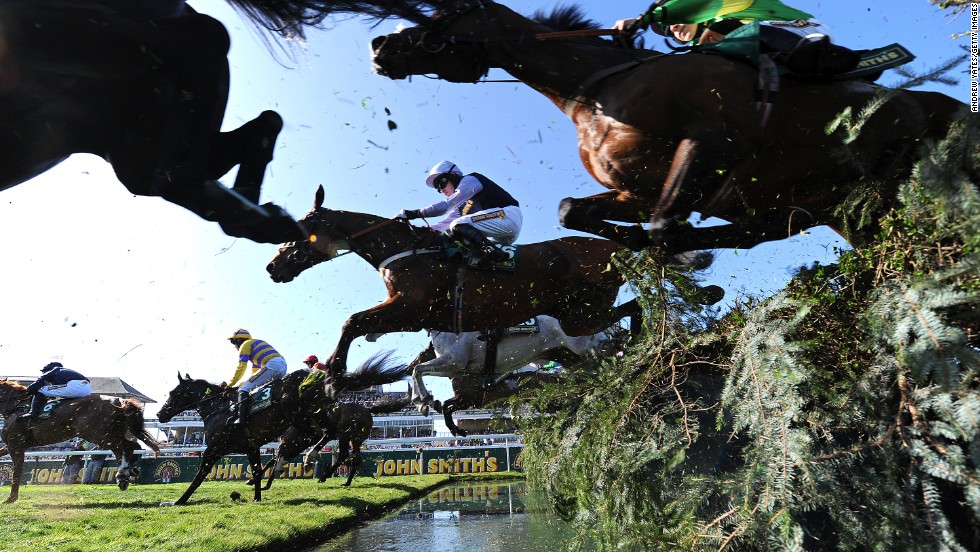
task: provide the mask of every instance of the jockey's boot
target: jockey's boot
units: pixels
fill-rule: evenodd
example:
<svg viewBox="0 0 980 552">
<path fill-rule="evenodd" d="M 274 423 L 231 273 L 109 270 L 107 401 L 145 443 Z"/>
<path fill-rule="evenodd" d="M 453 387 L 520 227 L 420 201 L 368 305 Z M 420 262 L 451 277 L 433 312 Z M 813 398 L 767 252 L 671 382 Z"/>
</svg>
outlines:
<svg viewBox="0 0 980 552">
<path fill-rule="evenodd" d="M 243 427 L 247 427 L 250 404 L 250 394 L 246 391 L 239 391 L 238 415 L 236 425 Z"/>
<path fill-rule="evenodd" d="M 20 416 L 20 420 L 30 419 L 36 416 L 42 409 L 47 399 L 47 397 L 39 393 L 35 393 L 32 398 L 29 412 Z"/>
<path fill-rule="evenodd" d="M 489 268 L 493 263 L 505 261 L 509 258 L 507 253 L 499 249 L 481 232 L 473 226 L 468 224 L 459 224 L 453 227 L 452 233 L 452 237 L 457 238 L 464 242 L 471 251 L 472 257 L 476 259 L 477 268 Z"/>
</svg>

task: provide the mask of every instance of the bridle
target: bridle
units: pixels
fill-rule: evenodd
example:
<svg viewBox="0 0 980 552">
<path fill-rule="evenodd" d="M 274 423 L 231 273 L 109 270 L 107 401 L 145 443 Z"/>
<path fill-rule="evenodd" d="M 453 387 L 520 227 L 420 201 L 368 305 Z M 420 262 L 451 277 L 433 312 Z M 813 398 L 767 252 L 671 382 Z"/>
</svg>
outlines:
<svg viewBox="0 0 980 552">
<path fill-rule="evenodd" d="M 416 243 L 420 240 L 414 226 L 406 219 L 393 218 L 384 220 L 352 233 L 339 229 L 336 225 L 324 220 L 320 215 L 322 208 L 318 208 L 316 212 L 317 218 L 312 224 L 304 223 L 311 237 L 305 242 L 294 242 L 290 244 L 297 249 L 286 257 L 286 262 L 291 265 L 306 264 L 309 260 L 314 248 L 312 244 L 318 239 L 314 232 L 316 227 L 324 226 L 329 234 L 338 236 L 338 241 L 343 241 L 347 246 L 347 251 L 335 254 L 324 254 L 330 260 L 353 253 L 358 253 L 360 249 L 355 242 L 356 239 L 396 223 L 403 223 L 411 232 Z"/>
<path fill-rule="evenodd" d="M 185 406 L 178 411 L 177 413 L 188 410 L 197 410 L 200 412 L 199 407 L 208 402 L 220 398 L 227 398 L 227 394 L 224 392 L 212 392 L 210 387 L 206 389 L 204 397 Z M 206 420 L 211 417 L 221 412 L 219 408 L 206 415 L 202 415 L 202 420 Z"/>
</svg>

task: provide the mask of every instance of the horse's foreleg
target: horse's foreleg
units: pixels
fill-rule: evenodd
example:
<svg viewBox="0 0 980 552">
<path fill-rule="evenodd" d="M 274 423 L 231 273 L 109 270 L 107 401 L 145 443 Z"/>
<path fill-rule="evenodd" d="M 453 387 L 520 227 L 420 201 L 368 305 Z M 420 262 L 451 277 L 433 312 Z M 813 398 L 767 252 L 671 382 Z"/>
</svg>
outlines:
<svg viewBox="0 0 980 552">
<path fill-rule="evenodd" d="M 13 473 L 11 479 L 11 491 L 5 503 L 9 504 L 18 500 L 20 483 L 23 472 L 24 458 L 24 452 L 19 450 L 10 450 L 9 453 L 11 457 L 13 465 Z"/>
<path fill-rule="evenodd" d="M 560 202 L 558 215 L 560 224 L 564 227 L 600 236 L 624 245 L 635 252 L 652 245 L 648 235 L 639 224 L 647 221 L 649 206 L 638 201 L 628 193 L 616 191 L 611 191 L 583 198 L 565 198 Z M 605 222 L 608 220 L 637 223 L 634 225 L 624 225 Z"/>
<path fill-rule="evenodd" d="M 457 409 L 458 399 L 454 397 L 447 400 L 443 403 L 443 409 L 444 421 L 447 427 L 454 436 L 466 437 L 467 433 L 466 431 L 460 429 L 455 423 L 452 415 Z"/>
<path fill-rule="evenodd" d="M 372 333 L 413 332 L 422 330 L 421 320 L 415 315 L 417 311 L 413 309 L 410 301 L 406 301 L 399 293 L 390 297 L 385 301 L 370 309 L 356 313 L 344 322 L 340 339 L 330 358 L 326 362 L 329 375 L 335 376 L 346 371 L 347 367 L 347 359 L 350 345 L 357 338 Z"/>
<path fill-rule="evenodd" d="M 183 494 L 175 503 L 177 505 L 185 505 L 194 492 L 202 483 L 217 460 L 221 458 L 223 454 L 217 450 L 208 448 L 201 457 L 201 462 L 198 470 L 193 480 Z"/>
<path fill-rule="evenodd" d="M 219 134 L 214 141 L 209 162 L 209 178 L 216 179 L 223 175 L 236 165 L 240 165 L 233 188 L 237 192 L 253 203 L 258 204 L 266 167 L 272 159 L 276 140 L 283 126 L 282 118 L 275 111 L 265 111 L 256 118 L 233 131 Z"/>
<path fill-rule="evenodd" d="M 248 459 L 252 470 L 252 479 L 254 483 L 253 488 L 253 500 L 257 502 L 261 500 L 261 495 L 262 487 L 261 483 L 264 472 L 259 449 L 258 448 L 250 449 L 249 448 L 246 453 Z"/>
</svg>

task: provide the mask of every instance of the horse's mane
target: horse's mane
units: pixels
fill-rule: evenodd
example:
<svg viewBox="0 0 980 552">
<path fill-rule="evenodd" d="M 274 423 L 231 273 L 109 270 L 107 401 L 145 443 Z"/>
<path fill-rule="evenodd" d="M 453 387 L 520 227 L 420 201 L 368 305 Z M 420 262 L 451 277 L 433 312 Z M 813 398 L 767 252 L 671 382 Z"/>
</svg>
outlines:
<svg viewBox="0 0 980 552">
<path fill-rule="evenodd" d="M 126 412 L 135 412 L 133 411 L 143 412 L 143 407 L 134 399 L 128 398 L 126 399 L 121 399 L 120 407 Z"/>
<path fill-rule="evenodd" d="M 586 17 L 581 7 L 575 4 L 563 6 L 560 5 L 547 12 L 543 9 L 537 10 L 528 17 L 534 21 L 561 31 L 588 30 L 604 28 L 604 26 L 593 20 Z"/>
<path fill-rule="evenodd" d="M 13 390 L 21 391 L 27 389 L 27 387 L 18 383 L 14 381 L 0 380 L 0 386 L 5 386 Z"/>
</svg>

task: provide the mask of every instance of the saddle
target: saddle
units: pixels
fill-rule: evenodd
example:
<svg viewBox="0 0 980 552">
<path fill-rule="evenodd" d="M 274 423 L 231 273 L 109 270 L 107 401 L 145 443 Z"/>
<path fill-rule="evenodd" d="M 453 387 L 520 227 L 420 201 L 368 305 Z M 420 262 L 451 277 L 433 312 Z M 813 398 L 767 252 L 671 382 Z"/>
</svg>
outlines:
<svg viewBox="0 0 980 552">
<path fill-rule="evenodd" d="M 770 60 L 775 63 L 779 75 L 816 80 L 841 80 L 860 79 L 874 81 L 884 70 L 896 67 L 912 61 L 916 57 L 898 43 L 876 49 L 855 51 L 832 43 L 827 38 L 802 44 L 790 52 L 772 56 L 762 55 L 759 50 L 759 21 L 751 21 L 730 32 L 723 41 L 713 44 L 698 46 L 697 52 L 715 54 L 747 63 L 762 70 Z"/>
<path fill-rule="evenodd" d="M 512 272 L 517 270 L 517 262 L 520 245 L 498 245 L 497 247 L 502 251 L 508 254 L 508 259 L 503 261 L 492 263 L 488 266 L 484 267 L 478 266 L 477 262 L 477 258 L 471 255 L 471 251 L 458 242 L 448 237 L 443 236 L 442 250 L 444 260 L 451 261 L 457 259 L 463 259 L 463 267 L 470 269 L 492 271 L 499 271 Z"/>
<path fill-rule="evenodd" d="M 253 414 L 269 408 L 273 404 L 275 393 L 284 382 L 280 379 L 275 379 L 257 388 L 250 393 L 249 408 L 249 413 Z M 232 410 L 234 413 L 240 405 L 233 405 Z"/>
</svg>

